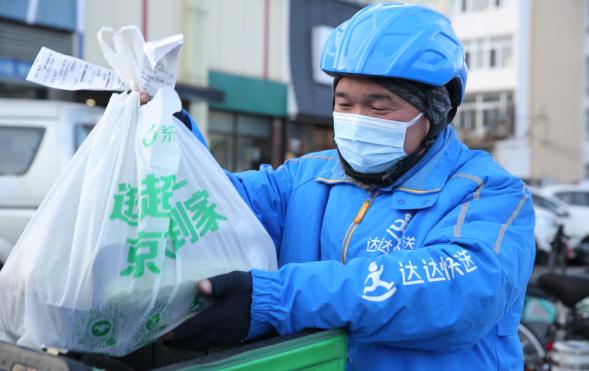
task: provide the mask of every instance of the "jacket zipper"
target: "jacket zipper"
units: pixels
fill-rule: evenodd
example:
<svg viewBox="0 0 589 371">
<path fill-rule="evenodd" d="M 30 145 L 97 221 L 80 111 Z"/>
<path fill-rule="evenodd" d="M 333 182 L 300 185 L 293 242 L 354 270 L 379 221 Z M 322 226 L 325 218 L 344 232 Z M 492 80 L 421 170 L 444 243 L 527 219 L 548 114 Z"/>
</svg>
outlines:
<svg viewBox="0 0 589 371">
<path fill-rule="evenodd" d="M 356 228 L 360 224 L 369 208 L 378 194 L 378 191 L 373 191 L 369 196 L 362 204 L 358 212 L 350 225 L 347 230 L 342 243 L 342 252 L 340 261 L 344 264 L 348 263 L 347 262 L 347 252 L 351 238 Z"/>
</svg>

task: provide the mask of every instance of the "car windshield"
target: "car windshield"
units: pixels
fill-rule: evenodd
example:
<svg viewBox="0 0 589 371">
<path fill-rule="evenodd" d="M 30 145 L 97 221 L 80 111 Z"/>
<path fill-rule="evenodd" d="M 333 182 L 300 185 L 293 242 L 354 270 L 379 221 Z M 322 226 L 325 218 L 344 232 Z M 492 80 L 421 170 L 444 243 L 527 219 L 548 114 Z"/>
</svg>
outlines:
<svg viewBox="0 0 589 371">
<path fill-rule="evenodd" d="M 555 196 L 561 200 L 571 205 L 589 207 L 589 192 L 585 191 L 562 191 L 555 193 Z"/>
<path fill-rule="evenodd" d="M 562 213 L 561 209 L 558 204 L 546 198 L 535 193 L 534 192 L 532 196 L 533 204 L 536 206 L 544 208 L 549 210 L 557 214 Z"/>
<path fill-rule="evenodd" d="M 5 175 L 21 175 L 27 172 L 31 165 L 39 148 L 42 139 L 44 134 L 44 128 L 34 127 L 0 127 L 0 176 Z"/>
</svg>

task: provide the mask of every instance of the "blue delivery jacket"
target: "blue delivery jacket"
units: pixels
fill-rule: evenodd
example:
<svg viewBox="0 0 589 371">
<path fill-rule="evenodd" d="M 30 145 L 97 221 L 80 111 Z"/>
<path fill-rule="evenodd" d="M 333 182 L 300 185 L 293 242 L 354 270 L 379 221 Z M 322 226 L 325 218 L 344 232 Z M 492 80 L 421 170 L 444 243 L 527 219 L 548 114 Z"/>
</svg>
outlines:
<svg viewBox="0 0 589 371">
<path fill-rule="evenodd" d="M 530 194 L 521 180 L 509 174 L 485 152 L 470 150 L 458 140 L 452 127 L 447 127 L 423 159 L 391 187 L 368 189 L 359 185 L 345 175 L 334 150 L 313 153 L 287 162 L 274 171 L 268 167 L 229 176 L 235 187 L 268 231 L 276 245 L 280 269 L 274 272 L 253 270 L 252 321 L 250 335 L 270 325 L 283 335 L 309 328 L 345 328 L 349 334 L 348 369 L 369 370 L 521 370 L 524 364 L 517 333 L 527 282 L 532 271 L 535 252 L 533 228 L 535 221 Z"/>
</svg>

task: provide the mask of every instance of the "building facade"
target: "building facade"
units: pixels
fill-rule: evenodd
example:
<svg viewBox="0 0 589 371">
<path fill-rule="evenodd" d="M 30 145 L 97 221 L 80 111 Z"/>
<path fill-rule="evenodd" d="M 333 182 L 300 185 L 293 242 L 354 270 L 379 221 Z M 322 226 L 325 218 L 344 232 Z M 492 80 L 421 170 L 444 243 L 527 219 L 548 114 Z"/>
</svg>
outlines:
<svg viewBox="0 0 589 371">
<path fill-rule="evenodd" d="M 464 102 L 454 123 L 464 141 L 472 147 L 488 150 L 509 170 L 520 177 L 537 180 L 578 181 L 588 176 L 589 160 L 584 101 L 585 62 L 586 52 L 584 47 L 586 34 L 587 0 L 576 0 L 558 2 L 547 0 L 433 0 L 418 2 L 437 8 L 449 16 L 459 37 L 464 44 L 466 61 L 469 67 L 469 76 Z"/>
</svg>

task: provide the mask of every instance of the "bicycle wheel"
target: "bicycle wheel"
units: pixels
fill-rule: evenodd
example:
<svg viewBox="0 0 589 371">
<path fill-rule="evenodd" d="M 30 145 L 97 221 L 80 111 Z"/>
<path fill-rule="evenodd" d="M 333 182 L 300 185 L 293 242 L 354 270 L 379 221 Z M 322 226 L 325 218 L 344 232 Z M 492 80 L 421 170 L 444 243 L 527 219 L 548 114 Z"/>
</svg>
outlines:
<svg viewBox="0 0 589 371">
<path fill-rule="evenodd" d="M 522 347 L 524 359 L 524 370 L 545 370 L 545 361 L 546 353 L 541 343 L 533 332 L 524 325 L 520 323 L 518 327 L 518 334 Z"/>
</svg>

